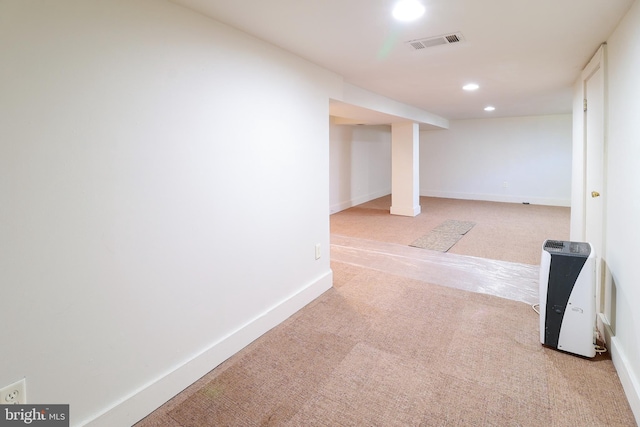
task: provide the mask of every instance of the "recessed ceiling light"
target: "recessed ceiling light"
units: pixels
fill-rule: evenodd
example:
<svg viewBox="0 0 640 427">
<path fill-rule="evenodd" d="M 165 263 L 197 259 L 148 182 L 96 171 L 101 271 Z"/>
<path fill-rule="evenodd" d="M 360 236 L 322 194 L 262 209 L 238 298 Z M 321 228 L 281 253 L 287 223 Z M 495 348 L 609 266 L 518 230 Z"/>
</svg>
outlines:
<svg viewBox="0 0 640 427">
<path fill-rule="evenodd" d="M 463 90 L 470 91 L 474 91 L 478 89 L 479 87 L 479 85 L 475 83 L 470 83 L 463 86 Z"/>
<path fill-rule="evenodd" d="M 395 6 L 392 13 L 395 19 L 402 21 L 412 21 L 417 19 L 421 17 L 425 12 L 425 7 L 417 0 L 400 0 Z"/>
<path fill-rule="evenodd" d="M 486 111 L 494 111 L 495 109 L 496 108 L 492 106 L 488 106 L 483 109 Z"/>
</svg>

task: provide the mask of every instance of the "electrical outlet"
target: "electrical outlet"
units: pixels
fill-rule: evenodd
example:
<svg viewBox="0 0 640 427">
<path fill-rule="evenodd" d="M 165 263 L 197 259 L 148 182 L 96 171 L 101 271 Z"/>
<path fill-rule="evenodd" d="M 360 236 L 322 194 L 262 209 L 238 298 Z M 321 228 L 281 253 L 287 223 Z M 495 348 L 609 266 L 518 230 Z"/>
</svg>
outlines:
<svg viewBox="0 0 640 427">
<path fill-rule="evenodd" d="M 321 244 L 319 243 L 317 243 L 315 247 L 315 258 L 316 260 L 320 259 L 321 255 Z"/>
<path fill-rule="evenodd" d="M 0 390 L 0 404 L 6 405 L 9 404 L 26 404 L 26 382 L 24 378 L 23 379 L 15 383 L 1 389 Z"/>
</svg>

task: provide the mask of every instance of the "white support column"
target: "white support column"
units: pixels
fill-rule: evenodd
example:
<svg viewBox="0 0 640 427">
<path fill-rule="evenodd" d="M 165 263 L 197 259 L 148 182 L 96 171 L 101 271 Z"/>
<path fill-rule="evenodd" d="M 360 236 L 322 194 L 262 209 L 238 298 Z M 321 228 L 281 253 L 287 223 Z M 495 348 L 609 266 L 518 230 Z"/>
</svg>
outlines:
<svg viewBox="0 0 640 427">
<path fill-rule="evenodd" d="M 392 205 L 390 209 L 391 214 L 413 217 L 421 213 L 421 209 L 419 202 L 419 124 L 411 122 L 403 122 L 401 123 L 392 123 Z"/>
</svg>

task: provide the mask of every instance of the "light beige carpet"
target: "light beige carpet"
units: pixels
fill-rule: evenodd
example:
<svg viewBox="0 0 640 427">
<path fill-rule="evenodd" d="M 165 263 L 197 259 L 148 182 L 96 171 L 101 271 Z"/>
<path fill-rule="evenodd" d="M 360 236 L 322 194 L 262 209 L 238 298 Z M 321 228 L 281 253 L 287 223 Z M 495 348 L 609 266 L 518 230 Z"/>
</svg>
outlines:
<svg viewBox="0 0 640 427">
<path fill-rule="evenodd" d="M 387 200 L 380 199 L 331 217 L 332 232 L 353 237 L 361 246 L 350 258 L 371 250 L 379 254 L 380 245 L 361 243 L 365 239 L 396 243 L 401 249 L 384 269 L 333 261 L 334 287 L 274 329 L 239 352 L 136 425 L 140 427 L 163 426 L 511 426 L 636 426 L 635 421 L 612 363 L 606 354 L 589 360 L 546 348 L 539 344 L 538 317 L 529 304 L 430 283 L 429 277 L 474 282 L 451 268 L 438 273 L 438 263 L 428 263 L 434 256 L 448 258 L 449 254 L 434 253 L 418 262 L 429 264 L 428 275 L 417 274 L 408 263 L 396 273 L 406 256 L 405 251 L 427 253 L 408 246 L 417 230 L 428 230 L 453 217 L 478 223 L 451 251 L 511 262 L 539 263 L 539 239 L 552 238 L 565 241 L 568 236 L 568 209 L 432 199 L 421 201 L 426 215 L 413 218 L 389 216 Z M 465 272 L 490 264 L 487 259 Z M 499 275 L 501 281 L 509 281 L 509 273 Z"/>
<path fill-rule="evenodd" d="M 547 239 L 562 240 L 569 240 L 570 208 L 562 207 L 435 198 L 431 197 L 420 197 L 422 213 L 415 217 L 406 217 L 389 214 L 391 202 L 390 196 L 385 196 L 332 215 L 330 216 L 332 234 L 404 245 L 408 245 L 427 231 L 450 219 L 476 222 L 475 226 L 446 253 L 472 256 L 519 263 L 539 265 L 543 242 Z"/>
<path fill-rule="evenodd" d="M 140 423 L 139 427 L 166 426 L 543 426 L 634 426 L 635 422 L 612 363 L 605 355 L 588 360 L 542 347 L 538 341 L 538 317 L 529 305 L 496 297 L 453 289 L 340 263 L 332 263 L 336 278 L 335 287 L 214 370 Z"/>
</svg>

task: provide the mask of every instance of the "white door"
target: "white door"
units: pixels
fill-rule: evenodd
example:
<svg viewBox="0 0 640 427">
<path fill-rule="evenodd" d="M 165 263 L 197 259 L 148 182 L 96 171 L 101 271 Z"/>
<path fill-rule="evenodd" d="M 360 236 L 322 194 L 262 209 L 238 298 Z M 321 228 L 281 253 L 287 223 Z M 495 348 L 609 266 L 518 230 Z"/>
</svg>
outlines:
<svg viewBox="0 0 640 427">
<path fill-rule="evenodd" d="M 605 125 L 604 73 L 602 47 L 585 69 L 584 82 L 585 110 L 584 114 L 585 126 L 585 198 L 585 240 L 592 244 L 597 256 L 596 269 L 597 308 L 600 313 L 608 314 L 608 291 L 603 288 L 604 260 L 604 236 L 603 232 L 605 191 L 604 184 Z"/>
</svg>

